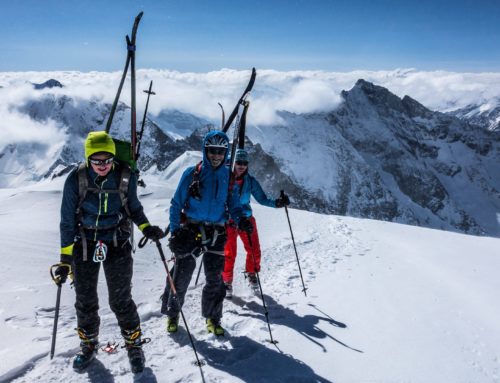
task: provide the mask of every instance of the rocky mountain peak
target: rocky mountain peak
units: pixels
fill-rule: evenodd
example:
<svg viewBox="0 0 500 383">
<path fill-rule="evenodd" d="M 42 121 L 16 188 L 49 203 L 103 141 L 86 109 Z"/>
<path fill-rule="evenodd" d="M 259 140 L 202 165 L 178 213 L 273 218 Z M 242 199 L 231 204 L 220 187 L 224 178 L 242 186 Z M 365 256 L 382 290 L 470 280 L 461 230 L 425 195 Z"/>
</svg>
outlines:
<svg viewBox="0 0 500 383">
<path fill-rule="evenodd" d="M 406 94 L 402 99 L 402 103 L 405 108 L 408 115 L 410 118 L 419 117 L 428 119 L 432 117 L 433 112 L 417 101 Z"/>
<path fill-rule="evenodd" d="M 50 79 L 40 84 L 34 83 L 33 84 L 34 89 L 39 90 L 47 88 L 52 88 L 56 87 L 63 88 L 64 86 L 58 81 L 54 79 Z"/>
<path fill-rule="evenodd" d="M 386 111 L 390 109 L 403 113 L 405 112 L 405 109 L 400 98 L 392 93 L 387 89 L 381 86 L 376 85 L 363 79 L 359 79 L 350 91 L 343 91 L 342 95 L 347 102 L 353 101 L 359 105 L 359 98 L 364 98 L 370 104 L 376 108 Z"/>
</svg>

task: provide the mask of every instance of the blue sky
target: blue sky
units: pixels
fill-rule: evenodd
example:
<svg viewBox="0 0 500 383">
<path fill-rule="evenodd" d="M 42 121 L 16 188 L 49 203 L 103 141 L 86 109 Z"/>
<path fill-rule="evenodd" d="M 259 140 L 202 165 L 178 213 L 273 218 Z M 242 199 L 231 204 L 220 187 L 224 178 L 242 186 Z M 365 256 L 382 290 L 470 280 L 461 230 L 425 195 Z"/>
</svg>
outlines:
<svg viewBox="0 0 500 383">
<path fill-rule="evenodd" d="M 138 32 L 137 67 L 203 72 L 225 68 L 248 69 L 254 66 L 261 69 L 347 71 L 359 69 L 382 70 L 412 67 L 420 70 L 483 71 L 500 71 L 500 0 L 455 1 L 413 1 L 394 0 L 366 1 L 304 0 L 206 0 L 109 1 L 61 0 L 0 0 L 2 19 L 0 26 L 0 71 L 56 70 L 113 71 L 122 69 L 126 53 L 124 36 L 130 32 L 134 16 L 142 9 L 145 13 Z"/>
</svg>

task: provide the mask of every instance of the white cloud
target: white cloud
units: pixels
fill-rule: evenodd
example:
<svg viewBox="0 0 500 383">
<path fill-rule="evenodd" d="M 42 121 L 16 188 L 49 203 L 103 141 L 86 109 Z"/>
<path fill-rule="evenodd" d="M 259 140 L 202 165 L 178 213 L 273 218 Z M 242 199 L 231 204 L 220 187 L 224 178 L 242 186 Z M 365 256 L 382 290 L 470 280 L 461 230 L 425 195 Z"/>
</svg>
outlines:
<svg viewBox="0 0 500 383">
<path fill-rule="evenodd" d="M 57 146 L 64 141 L 65 137 L 62 127 L 58 127 L 53 121 L 40 122 L 33 120 L 28 116 L 19 112 L 15 106 L 21 105 L 27 100 L 39 97 L 40 93 L 34 92 L 32 86 L 24 82 L 20 82 L 15 86 L 10 86 L 0 90 L 0 151 L 8 144 L 36 142 L 49 148 L 55 145 Z"/>
<path fill-rule="evenodd" d="M 500 73 L 460 73 L 439 71 L 425 72 L 409 69 L 399 69 L 391 71 L 363 71 L 341 72 L 306 71 L 279 72 L 272 70 L 258 70 L 257 79 L 254 89 L 249 98 L 251 105 L 248 117 L 249 123 L 260 124 L 279 122 L 276 111 L 285 110 L 296 113 L 304 113 L 330 110 L 340 103 L 340 91 L 350 89 L 360 77 L 387 88 L 400 97 L 408 95 L 432 109 L 445 110 L 462 107 L 472 103 L 485 102 L 500 95 Z M 148 88 L 150 79 L 154 81 L 153 88 L 157 95 L 150 100 L 150 113 L 157 114 L 163 109 L 176 109 L 208 119 L 218 124 L 220 119 L 219 101 L 225 106 L 226 114 L 230 113 L 249 79 L 250 71 L 223 70 L 205 73 L 181 72 L 165 70 L 137 70 L 137 95 L 138 115 L 141 116 L 147 95 L 141 91 Z M 11 107 L 30 97 L 38 97 L 43 93 L 65 94 L 73 98 L 94 99 L 109 103 L 113 101 L 121 76 L 121 72 L 86 72 L 5 72 L 0 74 L 0 101 L 2 101 L 1 120 L 6 121 L 6 114 L 14 113 Z M 59 80 L 66 87 L 35 91 L 26 82 L 40 83 L 52 78 Z M 130 87 L 128 78 L 122 92 L 121 100 L 130 105 Z M 5 130 L 1 130 L 0 142 L 5 141 Z M 20 117 L 10 116 L 11 120 Z"/>
</svg>

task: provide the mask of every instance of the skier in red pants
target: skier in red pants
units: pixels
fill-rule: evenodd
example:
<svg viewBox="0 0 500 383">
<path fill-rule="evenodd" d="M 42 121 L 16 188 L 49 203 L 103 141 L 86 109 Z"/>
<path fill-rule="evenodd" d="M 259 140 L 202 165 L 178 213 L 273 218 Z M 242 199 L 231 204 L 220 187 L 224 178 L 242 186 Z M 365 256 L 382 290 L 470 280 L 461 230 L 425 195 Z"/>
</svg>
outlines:
<svg viewBox="0 0 500 383">
<path fill-rule="evenodd" d="M 258 289 L 256 273 L 260 271 L 260 265 L 261 255 L 259 238 L 255 219 L 252 214 L 252 210 L 250 206 L 250 199 L 252 195 L 257 202 L 264 206 L 280 208 L 290 204 L 289 197 L 285 194 L 277 199 L 269 199 L 256 179 L 248 173 L 248 167 L 249 157 L 247 152 L 243 149 L 237 149 L 235 157 L 235 166 L 232 178 L 233 185 L 235 184 L 239 186 L 240 200 L 243 210 L 243 215 L 249 219 L 253 226 L 253 232 L 250 234 L 251 244 L 250 243 L 247 232 L 238 229 L 234 223 L 230 220 L 226 227 L 227 239 L 224 251 L 225 255 L 224 270 L 222 274 L 226 289 L 226 298 L 232 298 L 232 292 L 233 273 L 237 250 L 237 237 L 240 237 L 247 253 L 245 271 L 249 281 L 249 285 L 255 293 Z"/>
</svg>

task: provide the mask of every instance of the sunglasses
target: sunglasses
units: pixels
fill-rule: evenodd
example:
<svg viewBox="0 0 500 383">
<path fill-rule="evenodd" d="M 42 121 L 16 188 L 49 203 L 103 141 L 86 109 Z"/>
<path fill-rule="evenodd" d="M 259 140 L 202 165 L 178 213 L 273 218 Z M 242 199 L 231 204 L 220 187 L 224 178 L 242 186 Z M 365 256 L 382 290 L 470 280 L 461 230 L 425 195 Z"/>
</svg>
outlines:
<svg viewBox="0 0 500 383">
<path fill-rule="evenodd" d="M 248 162 L 246 161 L 236 161 L 236 165 L 244 166 L 248 166 Z"/>
<path fill-rule="evenodd" d="M 216 155 L 224 155 L 226 151 L 226 149 L 225 148 L 213 147 L 208 147 L 207 151 L 209 154 Z"/>
<path fill-rule="evenodd" d="M 109 157 L 111 158 L 104 159 L 102 160 L 89 158 L 89 162 L 94 165 L 99 166 L 104 165 L 108 165 L 113 163 L 114 159 L 113 157 Z"/>
</svg>

